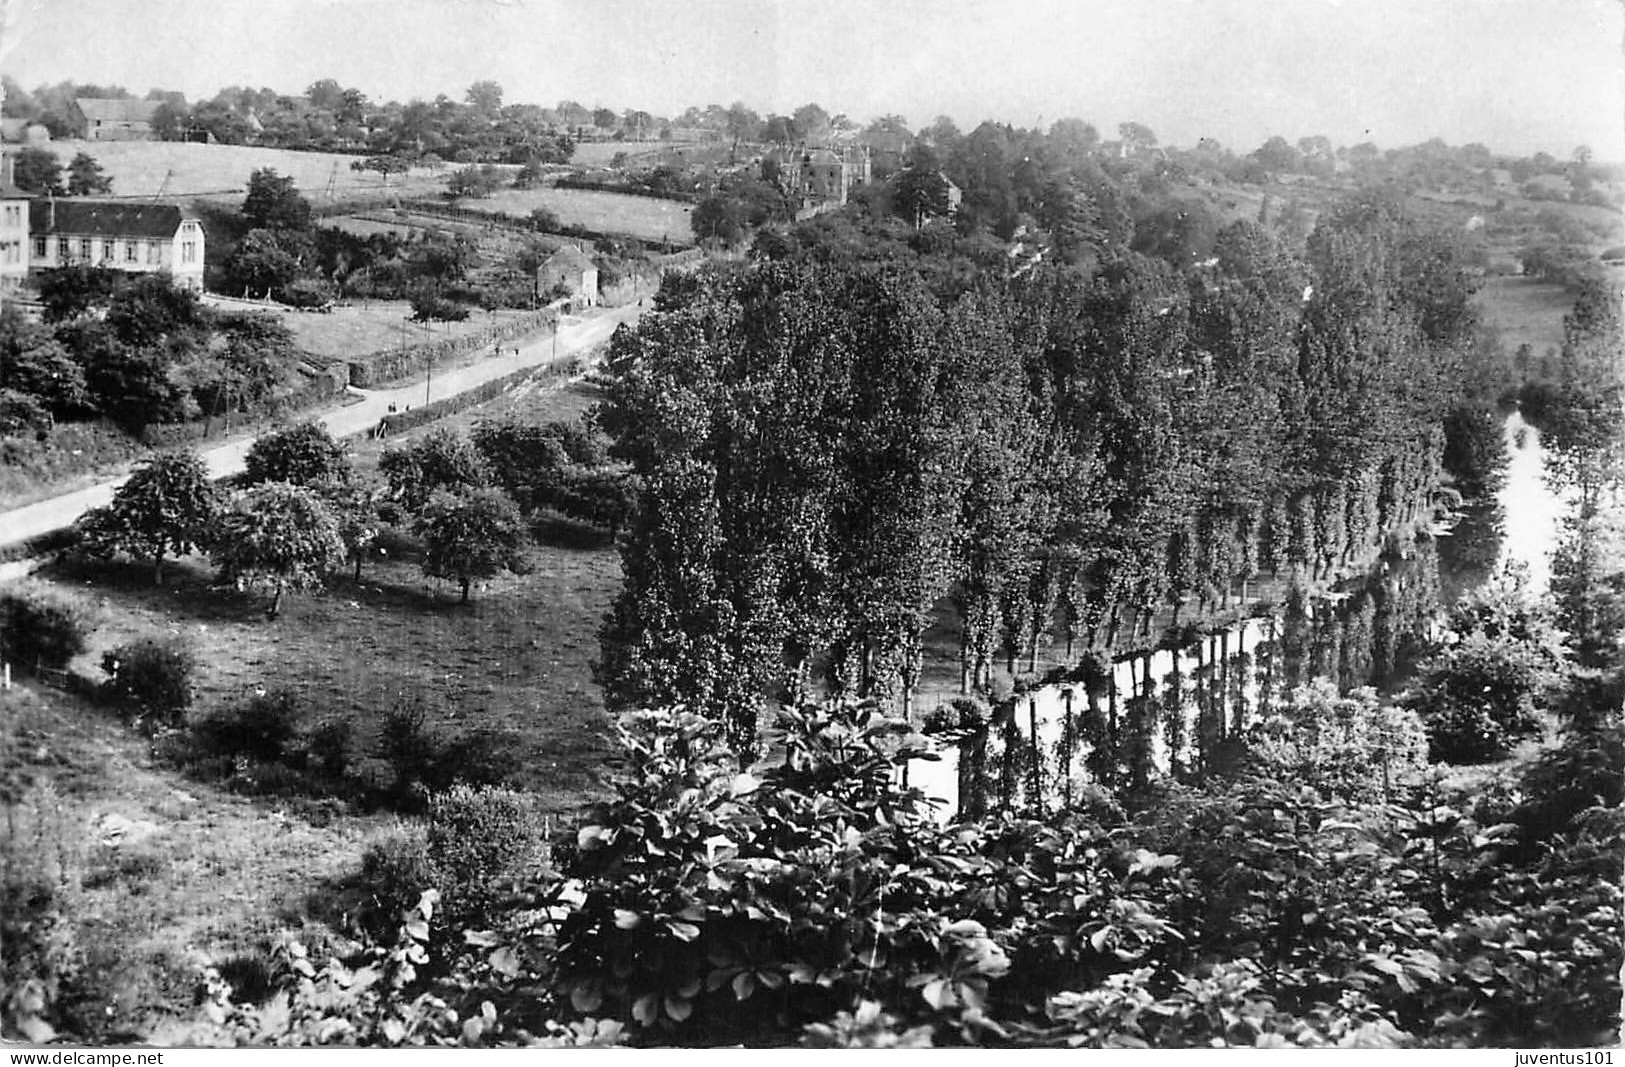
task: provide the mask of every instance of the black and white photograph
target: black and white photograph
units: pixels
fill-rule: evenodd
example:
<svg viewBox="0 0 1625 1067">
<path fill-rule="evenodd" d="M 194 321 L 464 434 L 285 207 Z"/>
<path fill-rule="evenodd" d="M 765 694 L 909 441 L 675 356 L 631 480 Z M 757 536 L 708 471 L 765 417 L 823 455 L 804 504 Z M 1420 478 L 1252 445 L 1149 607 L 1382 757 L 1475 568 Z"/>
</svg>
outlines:
<svg viewBox="0 0 1625 1067">
<path fill-rule="evenodd" d="M 476 1049 L 1491 1050 L 1484 1062 L 1605 1066 L 1621 1043 L 1625 902 L 1625 2 L 1595 0 L 0 0 L 0 1055 L 7 1063 L 201 1067 L 230 1049 Z"/>
</svg>

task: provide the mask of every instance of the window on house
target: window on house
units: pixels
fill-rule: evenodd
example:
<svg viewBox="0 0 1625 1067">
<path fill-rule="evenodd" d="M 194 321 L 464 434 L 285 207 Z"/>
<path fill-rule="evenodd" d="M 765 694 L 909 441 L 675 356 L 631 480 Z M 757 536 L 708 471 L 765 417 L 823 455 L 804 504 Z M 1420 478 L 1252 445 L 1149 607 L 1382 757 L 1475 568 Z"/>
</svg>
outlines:
<svg viewBox="0 0 1625 1067">
<path fill-rule="evenodd" d="M 137 243 L 132 240 L 128 240 L 124 243 L 125 253 L 125 261 L 129 263 L 133 263 L 137 262 Z"/>
<path fill-rule="evenodd" d="M 160 258 L 159 253 L 159 246 L 157 242 L 153 241 L 148 241 L 146 248 L 146 260 L 149 265 L 158 263 Z"/>
<path fill-rule="evenodd" d="M 44 259 L 47 254 L 47 239 L 43 237 L 37 237 L 34 243 L 34 253 L 37 258 Z"/>
<path fill-rule="evenodd" d="M 88 238 L 81 238 L 79 242 L 79 254 L 81 258 L 88 261 L 92 258 L 92 240 Z"/>
<path fill-rule="evenodd" d="M 70 257 L 70 243 L 68 238 L 60 236 L 57 240 L 57 254 L 58 258 L 61 262 L 66 263 Z"/>
</svg>

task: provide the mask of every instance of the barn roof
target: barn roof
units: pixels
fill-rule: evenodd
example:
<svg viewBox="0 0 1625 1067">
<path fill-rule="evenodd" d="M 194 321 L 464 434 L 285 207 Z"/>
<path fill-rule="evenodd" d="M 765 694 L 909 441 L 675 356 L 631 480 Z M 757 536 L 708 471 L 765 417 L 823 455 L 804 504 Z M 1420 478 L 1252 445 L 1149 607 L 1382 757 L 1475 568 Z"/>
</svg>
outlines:
<svg viewBox="0 0 1625 1067">
<path fill-rule="evenodd" d="M 108 122 L 150 122 L 159 105 L 157 102 L 131 99 L 85 98 L 75 98 L 75 104 L 88 120 Z"/>
<path fill-rule="evenodd" d="M 586 255 L 574 245 L 564 245 L 542 264 L 542 270 L 557 270 L 566 269 L 574 271 L 595 270 L 597 265 Z"/>
<path fill-rule="evenodd" d="M 172 238 L 183 221 L 197 218 L 176 205 L 75 199 L 35 199 L 30 203 L 30 231 L 36 234 L 64 234 L 156 238 Z"/>
</svg>

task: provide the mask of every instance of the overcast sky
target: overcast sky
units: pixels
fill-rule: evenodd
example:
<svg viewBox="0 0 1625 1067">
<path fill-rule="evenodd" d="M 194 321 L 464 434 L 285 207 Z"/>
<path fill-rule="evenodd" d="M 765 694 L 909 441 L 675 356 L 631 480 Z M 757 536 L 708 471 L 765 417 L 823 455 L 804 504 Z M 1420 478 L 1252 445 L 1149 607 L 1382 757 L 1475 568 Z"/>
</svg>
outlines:
<svg viewBox="0 0 1625 1067">
<path fill-rule="evenodd" d="M 1625 9 L 1618 0 L 6 0 L 0 69 L 28 87 L 64 79 L 183 90 L 193 100 L 235 83 L 294 93 L 327 75 L 379 99 L 456 95 L 477 79 L 498 80 L 508 101 L 551 104 L 563 99 L 672 115 L 689 106 L 743 100 L 763 113 L 813 102 L 860 119 L 897 111 L 919 126 L 946 112 L 965 129 L 986 118 L 1030 126 L 1072 114 L 1095 123 L 1108 137 L 1124 119 L 1147 123 L 1164 142 L 1190 145 L 1203 135 L 1245 152 L 1269 136 L 1323 133 L 1342 145 L 1369 139 L 1386 148 L 1439 136 L 1456 145 L 1478 140 L 1500 151 L 1568 153 L 1578 142 L 1591 145 L 1599 158 L 1625 161 Z"/>
</svg>

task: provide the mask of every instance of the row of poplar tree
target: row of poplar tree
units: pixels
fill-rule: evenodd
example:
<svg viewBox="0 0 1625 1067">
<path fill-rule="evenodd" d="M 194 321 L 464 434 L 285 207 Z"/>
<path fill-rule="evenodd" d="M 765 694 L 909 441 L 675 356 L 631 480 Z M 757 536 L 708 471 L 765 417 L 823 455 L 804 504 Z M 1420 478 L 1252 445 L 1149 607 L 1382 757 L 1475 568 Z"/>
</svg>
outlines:
<svg viewBox="0 0 1625 1067">
<path fill-rule="evenodd" d="M 913 265 L 858 263 L 826 255 L 716 267 L 666 286 L 654 312 L 616 338 L 601 421 L 642 480 L 641 502 L 622 547 L 625 583 L 602 633 L 602 678 L 611 706 L 689 706 L 726 719 L 736 744 L 752 744 L 757 706 L 820 680 L 843 692 L 907 699 L 921 678 L 924 634 L 947 606 L 960 619 L 962 688 L 986 687 L 996 667 L 1033 669 L 1043 647 L 1118 646 L 1147 634 L 1158 613 L 1223 609 L 1264 572 L 1319 577 L 1371 555 L 1391 533 L 1426 517 L 1442 474 L 1446 420 L 1463 405 L 1461 380 L 1476 336 L 1471 283 L 1449 243 L 1405 216 L 1393 200 L 1364 195 L 1324 216 L 1300 252 L 1251 222 L 1222 230 L 1210 260 L 1181 269 L 1122 248 L 1088 274 L 1029 263 L 979 277 L 950 295 L 931 291 Z"/>
</svg>

